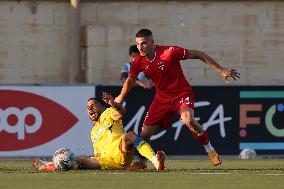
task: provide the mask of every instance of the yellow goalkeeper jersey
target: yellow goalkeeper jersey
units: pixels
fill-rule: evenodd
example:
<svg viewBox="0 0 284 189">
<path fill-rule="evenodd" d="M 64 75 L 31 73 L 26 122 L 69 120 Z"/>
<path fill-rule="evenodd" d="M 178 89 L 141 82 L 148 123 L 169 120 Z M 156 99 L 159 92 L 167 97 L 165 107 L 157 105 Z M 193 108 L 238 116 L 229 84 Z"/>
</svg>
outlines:
<svg viewBox="0 0 284 189">
<path fill-rule="evenodd" d="M 98 121 L 96 122 L 91 131 L 91 141 L 92 141 L 95 158 L 99 161 L 103 169 L 118 169 L 123 168 L 131 163 L 132 159 L 132 153 L 130 154 L 121 152 L 120 148 L 121 142 L 122 137 L 125 132 L 123 128 L 121 117 L 115 109 L 111 107 L 106 109 L 101 115 Z"/>
</svg>

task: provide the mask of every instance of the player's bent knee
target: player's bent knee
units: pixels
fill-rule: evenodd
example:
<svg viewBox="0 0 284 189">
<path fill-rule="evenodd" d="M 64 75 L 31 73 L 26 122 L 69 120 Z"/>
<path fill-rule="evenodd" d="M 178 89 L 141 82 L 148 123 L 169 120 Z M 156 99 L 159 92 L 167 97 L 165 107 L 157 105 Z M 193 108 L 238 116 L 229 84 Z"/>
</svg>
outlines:
<svg viewBox="0 0 284 189">
<path fill-rule="evenodd" d="M 126 133 L 125 136 L 126 141 L 132 141 L 133 142 L 136 138 L 138 136 L 134 131 L 130 131 Z"/>
<path fill-rule="evenodd" d="M 146 141 L 149 141 L 151 137 L 150 135 L 149 137 L 149 135 L 142 132 L 141 132 L 140 136 Z"/>
<path fill-rule="evenodd" d="M 140 135 L 144 140 L 149 141 L 152 135 L 155 134 L 159 127 L 159 125 L 143 125 L 142 130 L 140 134 Z"/>
<path fill-rule="evenodd" d="M 204 132 L 203 128 L 199 123 L 195 121 L 196 122 L 192 122 L 191 121 L 190 126 L 188 126 L 191 131 L 197 134 L 200 134 Z"/>
<path fill-rule="evenodd" d="M 195 120 L 193 119 L 186 119 L 188 120 L 183 120 L 183 123 L 189 127 L 190 128 L 194 128 L 195 122 Z"/>
<path fill-rule="evenodd" d="M 193 119 L 189 119 L 183 122 L 185 123 L 183 124 L 187 125 L 188 128 L 192 131 L 198 131 L 202 130 L 202 129 L 198 123 L 199 122 L 197 122 Z"/>
</svg>

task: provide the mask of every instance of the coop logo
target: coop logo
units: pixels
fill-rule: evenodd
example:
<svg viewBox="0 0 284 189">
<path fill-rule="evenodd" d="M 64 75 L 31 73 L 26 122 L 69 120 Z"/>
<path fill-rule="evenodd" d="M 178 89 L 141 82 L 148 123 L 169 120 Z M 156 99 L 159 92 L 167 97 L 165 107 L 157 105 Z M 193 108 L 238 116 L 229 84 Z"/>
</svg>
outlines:
<svg viewBox="0 0 284 189">
<path fill-rule="evenodd" d="M 267 99 L 283 99 L 284 97 L 284 91 L 240 91 L 240 98 L 245 99 L 254 99 L 254 103 L 256 99 L 266 99 L 260 103 L 240 104 L 240 130 L 239 135 L 243 138 L 247 137 L 247 133 L 246 128 L 251 125 L 257 126 L 263 124 L 266 128 L 269 133 L 274 137 L 278 138 L 280 137 L 284 137 L 284 128 L 280 128 L 281 124 L 274 119 L 277 114 L 281 114 L 284 110 L 284 105 L 282 102 L 269 104 L 269 107 L 264 109 L 263 107 L 263 103 L 267 103 Z M 246 148 L 250 148 L 264 150 L 277 150 L 284 149 L 284 143 L 263 143 L 259 142 L 257 143 L 240 143 L 240 149 Z M 264 121 L 264 125 L 261 121 L 261 117 L 256 115 L 252 116 L 249 114 L 253 112 L 258 112 L 263 115 Z"/>
<path fill-rule="evenodd" d="M 0 107 L 0 133 L 2 130 L 7 132 L 8 133 L 16 133 L 17 135 L 17 139 L 20 140 L 24 140 L 25 138 L 25 133 L 34 133 L 39 130 L 42 124 L 42 116 L 40 112 L 36 108 L 32 107 L 28 107 L 22 110 L 19 109 L 15 107 L 11 107 L 4 110 L 3 111 Z"/>
<path fill-rule="evenodd" d="M 79 121 L 72 113 L 62 106 L 51 100 L 42 96 L 27 92 L 14 90 L 0 90 L 0 136 L 1 140 L 0 147 L 0 151 L 11 151 L 25 149 L 41 145 L 52 140 L 61 135 L 74 126 Z"/>
</svg>

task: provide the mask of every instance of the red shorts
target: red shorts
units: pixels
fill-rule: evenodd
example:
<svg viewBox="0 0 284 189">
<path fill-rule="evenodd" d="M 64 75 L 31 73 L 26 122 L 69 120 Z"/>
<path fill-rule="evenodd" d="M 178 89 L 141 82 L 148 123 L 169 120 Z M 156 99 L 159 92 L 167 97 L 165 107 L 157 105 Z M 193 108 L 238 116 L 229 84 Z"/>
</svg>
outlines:
<svg viewBox="0 0 284 189">
<path fill-rule="evenodd" d="M 171 101 L 163 102 L 155 98 L 152 102 L 152 103 L 147 113 L 144 121 L 144 125 L 147 126 L 158 125 L 163 128 L 168 128 L 170 125 L 170 123 L 175 112 L 179 113 L 182 109 L 187 108 L 194 108 L 194 94 L 191 92 L 184 92 L 179 95 L 174 97 L 173 97 Z"/>
</svg>

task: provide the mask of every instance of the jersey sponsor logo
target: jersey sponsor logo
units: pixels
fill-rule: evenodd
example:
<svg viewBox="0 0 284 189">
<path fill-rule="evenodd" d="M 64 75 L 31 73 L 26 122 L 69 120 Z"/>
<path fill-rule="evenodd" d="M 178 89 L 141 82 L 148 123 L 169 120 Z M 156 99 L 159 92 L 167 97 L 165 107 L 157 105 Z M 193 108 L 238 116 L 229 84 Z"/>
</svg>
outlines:
<svg viewBox="0 0 284 189">
<path fill-rule="evenodd" d="M 0 90 L 0 136 L 1 140 L 0 147 L 0 151 L 9 151 L 20 150 L 38 146 L 48 142 L 58 137 L 74 126 L 79 121 L 76 117 L 64 107 L 49 99 L 32 93 L 22 91 L 10 90 Z"/>
</svg>

